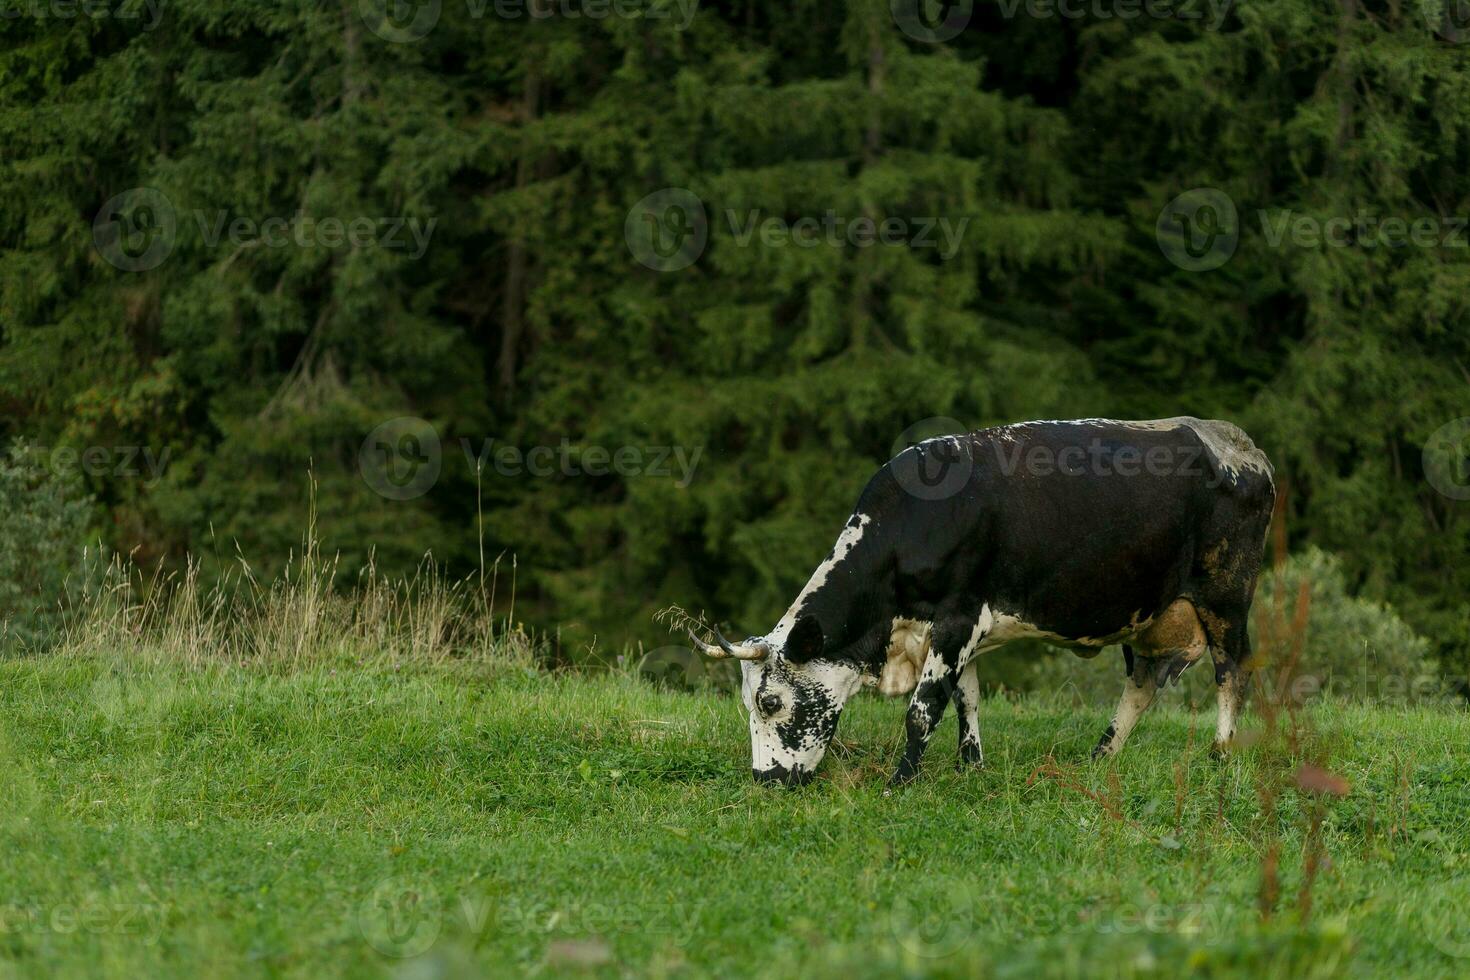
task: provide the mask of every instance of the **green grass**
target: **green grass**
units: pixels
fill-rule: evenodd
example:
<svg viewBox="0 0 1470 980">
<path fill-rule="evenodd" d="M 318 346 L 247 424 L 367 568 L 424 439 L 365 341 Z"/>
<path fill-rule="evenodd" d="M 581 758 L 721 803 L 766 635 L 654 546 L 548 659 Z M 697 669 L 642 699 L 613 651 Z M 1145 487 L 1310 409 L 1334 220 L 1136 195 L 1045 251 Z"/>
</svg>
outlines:
<svg viewBox="0 0 1470 980">
<path fill-rule="evenodd" d="M 945 718 L 917 784 L 885 796 L 886 772 L 897 754 L 903 705 L 864 697 L 851 706 L 818 781 L 801 791 L 756 787 L 749 778 L 745 724 L 737 702 L 714 694 L 659 691 L 632 678 L 441 666 L 410 671 L 352 664 L 216 667 L 73 655 L 0 662 L 0 976 L 560 975 L 583 969 L 610 975 L 1016 975 L 1463 975 L 1470 958 L 1470 715 L 1450 709 L 1318 706 L 1309 713 L 1318 747 L 1353 785 L 1350 795 L 1326 802 L 1322 835 L 1329 861 L 1312 886 L 1309 916 L 1298 897 L 1308 801 L 1291 789 L 1263 816 L 1264 750 L 1250 748 L 1218 761 L 1206 752 L 1212 717 L 1175 707 L 1148 715 L 1119 759 L 1084 762 L 1106 719 L 1102 710 L 994 698 L 981 707 L 988 768 L 957 773 L 953 718 Z M 1267 922 L 1257 910 L 1265 850 L 1281 840 L 1281 897 Z"/>
</svg>

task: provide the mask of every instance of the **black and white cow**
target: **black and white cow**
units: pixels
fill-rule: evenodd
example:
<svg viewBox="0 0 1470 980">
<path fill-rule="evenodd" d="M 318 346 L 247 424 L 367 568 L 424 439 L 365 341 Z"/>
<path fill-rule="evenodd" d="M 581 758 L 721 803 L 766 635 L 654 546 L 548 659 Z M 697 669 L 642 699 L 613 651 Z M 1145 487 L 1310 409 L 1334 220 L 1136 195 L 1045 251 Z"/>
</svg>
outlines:
<svg viewBox="0 0 1470 980">
<path fill-rule="evenodd" d="M 743 701 L 749 714 L 754 776 L 759 780 L 807 781 L 822 758 L 846 700 L 866 682 L 903 689 L 892 663 L 923 658 L 906 717 L 907 745 L 892 780 L 903 783 L 916 775 L 922 754 L 951 696 L 957 704 L 961 761 L 978 764 L 983 760 L 977 722 L 979 691 L 973 658 L 1010 640 L 1034 636 L 1093 655 L 1105 645 L 1123 643 L 1128 678 L 1116 713 L 1094 755 L 1117 753 L 1157 690 L 1210 649 L 1218 688 L 1217 747 L 1231 739 L 1251 668 L 1247 621 L 1275 497 L 1271 464 L 1240 428 L 1226 422 L 1183 417 L 1156 421 L 1042 421 L 1003 426 L 924 441 L 893 458 L 871 479 L 831 551 L 771 632 L 734 645 L 716 632 L 715 645 L 690 635 L 707 654 L 741 660 Z"/>
</svg>

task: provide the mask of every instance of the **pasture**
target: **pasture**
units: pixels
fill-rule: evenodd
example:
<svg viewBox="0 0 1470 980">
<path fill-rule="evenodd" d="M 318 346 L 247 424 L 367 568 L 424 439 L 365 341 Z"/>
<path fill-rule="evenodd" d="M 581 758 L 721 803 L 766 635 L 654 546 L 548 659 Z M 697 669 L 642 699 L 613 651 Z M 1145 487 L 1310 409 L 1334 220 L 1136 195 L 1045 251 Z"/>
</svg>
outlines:
<svg viewBox="0 0 1470 980">
<path fill-rule="evenodd" d="M 987 698 L 980 713 L 987 767 L 957 772 L 953 713 L 944 719 L 917 783 L 886 795 L 886 778 L 901 746 L 903 704 L 861 695 L 850 705 L 816 782 L 799 792 L 753 784 L 739 701 L 714 691 L 674 692 L 622 673 L 551 673 L 503 663 L 396 664 L 342 657 L 300 663 L 211 662 L 88 651 L 0 661 L 0 976 L 467 976 L 482 975 L 975 976 L 1461 976 L 1470 965 L 1469 716 L 1455 708 L 1311 704 L 1299 750 L 1325 760 L 1350 786 L 1342 796 L 1290 777 L 1300 759 L 1263 741 L 1216 760 L 1208 753 L 1213 707 L 1155 706 L 1118 759 L 1086 761 L 1107 714 L 1054 697 Z"/>
</svg>

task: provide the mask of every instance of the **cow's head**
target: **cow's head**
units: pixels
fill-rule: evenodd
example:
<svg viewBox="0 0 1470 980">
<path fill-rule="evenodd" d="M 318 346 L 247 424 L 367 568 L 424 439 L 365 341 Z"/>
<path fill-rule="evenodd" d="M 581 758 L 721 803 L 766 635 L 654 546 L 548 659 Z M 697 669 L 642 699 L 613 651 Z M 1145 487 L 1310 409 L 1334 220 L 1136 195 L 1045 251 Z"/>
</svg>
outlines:
<svg viewBox="0 0 1470 980">
<path fill-rule="evenodd" d="M 822 657 L 824 639 L 820 625 L 811 617 L 799 617 L 781 640 L 753 637 L 740 644 L 731 643 L 715 630 L 716 644 L 706 644 L 690 631 L 691 640 L 711 657 L 739 659 L 742 673 L 742 700 L 748 714 L 752 749 L 752 772 L 757 781 L 780 781 L 792 786 L 808 782 L 826 750 L 845 702 L 863 684 L 864 674 L 853 662 Z"/>
</svg>

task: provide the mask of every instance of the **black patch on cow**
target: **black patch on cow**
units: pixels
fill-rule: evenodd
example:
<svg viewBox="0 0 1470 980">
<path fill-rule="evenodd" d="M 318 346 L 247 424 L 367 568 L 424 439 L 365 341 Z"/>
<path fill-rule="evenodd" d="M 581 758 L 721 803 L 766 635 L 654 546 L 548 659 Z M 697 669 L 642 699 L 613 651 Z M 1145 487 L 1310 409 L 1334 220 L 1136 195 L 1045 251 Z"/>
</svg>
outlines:
<svg viewBox="0 0 1470 980">
<path fill-rule="evenodd" d="M 799 616 L 786 639 L 785 652 L 787 659 L 795 663 L 805 663 L 821 655 L 823 651 L 825 639 L 821 625 L 814 616 Z"/>
</svg>

